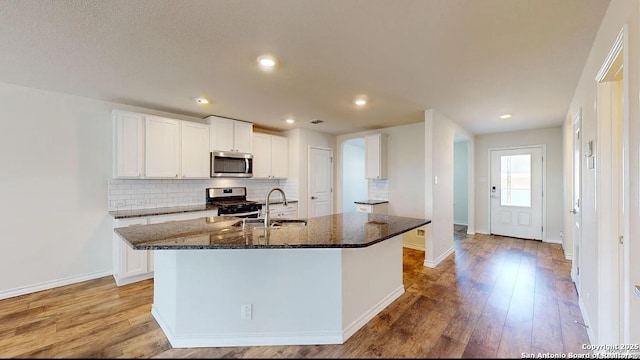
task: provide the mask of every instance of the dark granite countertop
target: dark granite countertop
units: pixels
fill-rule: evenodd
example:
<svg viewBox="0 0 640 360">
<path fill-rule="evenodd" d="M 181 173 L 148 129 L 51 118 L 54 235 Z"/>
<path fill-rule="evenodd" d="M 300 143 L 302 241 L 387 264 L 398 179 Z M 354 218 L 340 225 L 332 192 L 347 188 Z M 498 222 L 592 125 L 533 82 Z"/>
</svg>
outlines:
<svg viewBox="0 0 640 360">
<path fill-rule="evenodd" d="M 205 204 L 200 204 L 196 205 L 189 205 L 181 206 L 163 207 L 143 209 L 137 209 L 121 210 L 109 211 L 109 214 L 113 216 L 115 219 L 139 217 L 161 215 L 180 213 L 201 211 L 210 210 L 215 210 L 218 208 L 214 206 L 208 206 Z"/>
<path fill-rule="evenodd" d="M 357 201 L 353 202 L 356 204 L 373 205 L 388 203 L 388 200 L 374 200 L 371 199 L 367 200 L 361 201 Z"/>
<path fill-rule="evenodd" d="M 147 250 L 214 249 L 253 249 L 276 248 L 353 248 L 366 247 L 424 225 L 429 224 L 431 220 L 377 214 L 350 212 L 307 219 L 307 226 L 290 226 L 274 228 L 254 227 L 241 228 L 242 219 L 230 216 L 203 217 L 196 219 L 157 224 L 128 226 L 114 229 L 117 234 L 134 249 Z"/>
</svg>

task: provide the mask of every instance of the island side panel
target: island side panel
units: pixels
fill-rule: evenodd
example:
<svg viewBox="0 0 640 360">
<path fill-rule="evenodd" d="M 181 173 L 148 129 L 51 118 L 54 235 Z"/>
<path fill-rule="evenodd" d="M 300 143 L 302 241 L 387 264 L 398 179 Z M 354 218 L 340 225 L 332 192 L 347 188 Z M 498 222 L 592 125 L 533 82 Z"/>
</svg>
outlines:
<svg viewBox="0 0 640 360">
<path fill-rule="evenodd" d="M 176 265 L 177 253 L 181 250 L 163 250 L 161 251 L 154 251 L 154 264 L 155 268 L 154 285 L 154 301 L 152 307 L 152 314 L 169 339 L 171 339 L 171 333 L 176 325 Z"/>
<path fill-rule="evenodd" d="M 345 341 L 375 316 L 404 293 L 403 276 L 402 234 L 368 247 L 352 249 L 343 249 L 343 330 L 344 335 L 343 341 Z"/>
<path fill-rule="evenodd" d="M 173 308 L 168 308 L 172 301 L 154 298 L 154 309 L 160 319 L 175 319 L 175 323 L 163 329 L 173 347 L 202 347 L 271 345 L 342 344 L 342 285 L 341 281 L 342 249 L 237 249 L 233 250 L 157 250 L 156 256 L 161 266 L 167 262 L 160 259 L 168 258 L 176 264 L 170 271 L 156 270 L 155 283 L 157 296 L 173 296 L 175 300 Z M 252 309 L 251 319 L 241 319 L 241 304 L 250 304 Z"/>
</svg>

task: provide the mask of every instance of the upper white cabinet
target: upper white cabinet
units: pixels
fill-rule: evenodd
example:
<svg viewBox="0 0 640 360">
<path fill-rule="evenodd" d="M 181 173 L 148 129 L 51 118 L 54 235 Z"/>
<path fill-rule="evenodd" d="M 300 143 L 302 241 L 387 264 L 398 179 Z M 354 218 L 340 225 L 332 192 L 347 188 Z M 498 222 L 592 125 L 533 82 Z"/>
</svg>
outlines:
<svg viewBox="0 0 640 360">
<path fill-rule="evenodd" d="M 178 178 L 180 171 L 180 121 L 178 120 L 153 116 L 145 116 L 145 177 L 158 178 Z"/>
<path fill-rule="evenodd" d="M 210 139 L 210 151 L 227 151 L 245 153 L 251 153 L 252 149 L 253 123 L 224 118 L 214 116 L 210 116 L 205 119 L 209 120 L 211 134 Z"/>
<path fill-rule="evenodd" d="M 209 124 L 168 118 L 126 111 L 113 110 L 114 146 L 113 178 L 210 178 L 210 139 Z"/>
<path fill-rule="evenodd" d="M 253 178 L 287 178 L 288 174 L 288 138 L 260 133 L 253 133 L 253 146 L 252 150 L 253 158 Z"/>
<path fill-rule="evenodd" d="M 144 158 L 144 116 L 141 114 L 119 111 L 113 111 L 113 116 L 114 132 L 113 136 L 114 142 L 114 150 L 113 177 L 122 178 L 138 178 L 143 176 Z"/>
<path fill-rule="evenodd" d="M 182 178 L 210 178 L 210 132 L 209 125 L 200 123 L 183 121 L 181 124 L 181 172 Z"/>
<path fill-rule="evenodd" d="M 365 136 L 365 177 L 368 179 L 387 179 L 387 134 L 376 134 Z"/>
</svg>

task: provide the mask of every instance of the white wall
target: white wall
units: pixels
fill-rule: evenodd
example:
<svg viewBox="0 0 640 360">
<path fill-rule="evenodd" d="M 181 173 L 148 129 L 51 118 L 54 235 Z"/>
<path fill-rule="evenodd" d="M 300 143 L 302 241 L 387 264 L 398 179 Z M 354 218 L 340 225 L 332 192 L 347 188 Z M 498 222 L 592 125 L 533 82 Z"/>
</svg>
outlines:
<svg viewBox="0 0 640 360">
<path fill-rule="evenodd" d="M 454 181 L 454 144 L 456 132 L 470 139 L 469 146 L 474 147 L 474 137 L 450 119 L 433 109 L 425 110 L 425 207 L 426 217 L 431 219 L 431 234 L 427 230 L 425 266 L 435 267 L 449 255 L 453 252 L 453 215 L 454 191 L 453 187 Z M 474 161 L 474 155 L 470 152 L 469 161 Z M 474 228 L 470 218 L 469 227 Z"/>
<path fill-rule="evenodd" d="M 289 197 L 288 186 L 289 183 L 294 183 L 297 189 L 298 209 L 298 216 L 302 218 L 308 217 L 308 207 L 309 203 L 308 188 L 308 159 L 310 146 L 332 149 L 334 160 L 336 157 L 336 136 L 333 135 L 300 128 L 287 131 L 285 134 L 289 139 L 289 178 L 285 183 L 285 192 Z M 334 170 L 333 179 L 334 195 L 332 199 L 334 212 L 339 203 L 335 190 L 337 182 L 336 179 L 336 169 L 339 168 L 334 162 Z"/>
<path fill-rule="evenodd" d="M 384 181 L 388 191 L 386 198 L 389 202 L 387 212 L 391 215 L 424 218 L 424 213 L 424 123 L 406 125 L 386 128 L 376 130 L 353 133 L 337 136 L 338 148 L 351 139 L 359 138 L 376 133 L 387 133 L 388 179 Z M 343 176 L 342 167 L 344 159 L 338 156 L 336 169 L 339 169 L 336 178 L 340 180 Z M 336 193 L 339 199 L 345 190 L 340 185 L 336 189 Z M 383 196 L 379 196 L 375 199 L 385 198 Z"/>
<path fill-rule="evenodd" d="M 561 127 L 483 135 L 476 136 L 475 148 L 476 158 L 475 166 L 476 202 L 476 231 L 482 233 L 489 233 L 489 195 L 488 190 L 490 178 L 488 153 L 490 148 L 514 147 L 530 145 L 546 145 L 546 156 L 543 163 L 546 168 L 546 189 L 543 201 L 546 205 L 546 216 L 542 222 L 546 221 L 545 232 L 542 237 L 545 241 L 561 243 L 560 233 L 563 229 L 564 212 L 560 202 L 563 197 L 563 159 L 562 152 L 563 148 L 562 131 Z"/>
<path fill-rule="evenodd" d="M 107 186 L 110 175 L 112 153 L 111 134 L 112 130 L 111 113 L 112 107 L 107 103 L 66 95 L 0 83 L 0 156 L 2 203 L 0 207 L 0 218 L 2 222 L 2 239 L 0 246 L 0 298 L 8 297 L 111 274 L 112 270 L 111 254 L 112 218 L 107 213 Z"/>
<path fill-rule="evenodd" d="M 355 211 L 354 201 L 363 201 L 368 199 L 368 185 L 365 176 L 365 143 L 364 138 L 356 138 L 344 142 L 340 148 L 342 149 L 341 157 L 342 169 L 342 178 L 337 177 L 339 183 L 341 183 L 343 188 L 341 200 L 341 212 Z"/>
<path fill-rule="evenodd" d="M 463 225 L 467 225 L 468 217 L 468 141 L 459 141 L 454 143 L 454 224 Z"/>
<path fill-rule="evenodd" d="M 627 299 L 624 320 L 625 337 L 615 343 L 640 344 L 640 299 L 632 293 L 632 286 L 640 283 L 640 262 L 634 260 L 633 255 L 640 254 L 640 211 L 639 193 L 640 179 L 639 169 L 640 135 L 640 109 L 639 105 L 640 85 L 640 4 L 637 0 L 617 0 L 611 2 L 595 39 L 589 56 L 567 113 L 567 119 L 580 110 L 582 111 L 582 134 L 584 140 L 595 140 L 597 148 L 597 118 L 594 106 L 597 96 L 595 77 L 624 25 L 628 26 L 628 42 L 625 46 L 625 54 L 628 58 L 628 64 L 624 70 L 629 91 L 628 106 L 628 127 L 625 132 L 627 139 L 627 147 L 625 158 L 628 163 L 627 167 L 629 188 L 625 195 L 629 208 L 628 215 L 629 219 L 626 232 L 625 252 L 629 258 L 625 259 L 627 277 L 623 278 L 623 287 L 620 291 Z M 607 323 L 611 320 L 599 311 L 598 297 L 607 295 L 608 291 L 603 290 L 608 284 L 599 284 L 598 279 L 603 271 L 608 272 L 613 270 L 601 267 L 602 257 L 600 250 L 605 239 L 598 239 L 597 232 L 598 209 L 596 202 L 596 172 L 583 167 L 582 186 L 582 235 L 580 257 L 580 280 L 579 289 L 581 310 L 589 326 L 589 332 L 592 342 L 602 344 L 613 343 L 609 340 L 611 334 L 603 334 L 599 332 L 603 321 Z M 573 190 L 569 180 L 566 184 L 568 195 Z M 572 234 L 568 232 L 566 243 L 572 244 Z M 610 159 L 601 158 L 596 160 L 596 167 L 599 162 L 606 162 Z M 566 144 L 565 151 L 571 151 L 572 145 Z M 564 131 L 571 132 L 571 127 L 567 124 Z M 566 153 L 564 158 L 569 159 L 571 155 Z M 570 135 L 566 133 L 565 138 L 569 141 Z M 565 204 L 565 208 L 570 208 L 570 204 Z"/>
</svg>

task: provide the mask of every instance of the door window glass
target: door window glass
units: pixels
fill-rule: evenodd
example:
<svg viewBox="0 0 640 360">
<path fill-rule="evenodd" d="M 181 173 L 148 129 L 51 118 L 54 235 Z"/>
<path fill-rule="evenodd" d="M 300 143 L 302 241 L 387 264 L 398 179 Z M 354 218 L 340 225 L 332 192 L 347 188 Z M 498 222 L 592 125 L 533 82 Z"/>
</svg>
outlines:
<svg viewBox="0 0 640 360">
<path fill-rule="evenodd" d="M 501 185 L 500 200 L 502 206 L 508 206 L 531 207 L 531 154 L 521 155 L 501 156 Z"/>
</svg>

